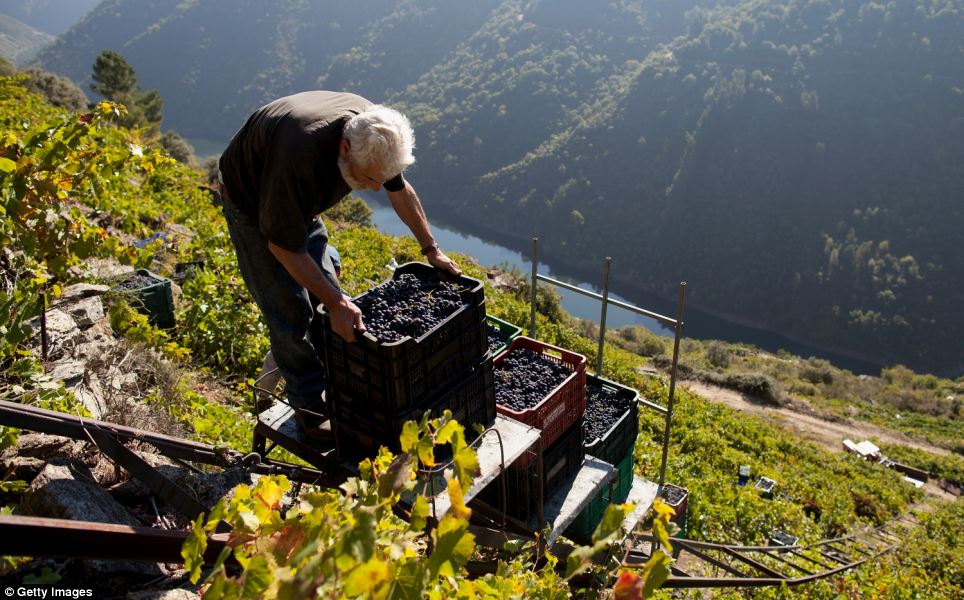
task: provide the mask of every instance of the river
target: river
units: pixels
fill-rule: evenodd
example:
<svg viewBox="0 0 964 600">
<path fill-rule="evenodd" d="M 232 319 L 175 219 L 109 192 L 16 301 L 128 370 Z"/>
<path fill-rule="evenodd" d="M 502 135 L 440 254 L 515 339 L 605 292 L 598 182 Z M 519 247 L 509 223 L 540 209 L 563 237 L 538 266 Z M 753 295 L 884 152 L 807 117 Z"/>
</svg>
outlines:
<svg viewBox="0 0 964 600">
<path fill-rule="evenodd" d="M 782 349 L 802 357 L 812 356 L 828 360 L 837 367 L 847 369 L 857 374 L 880 375 L 881 365 L 852 357 L 822 350 L 790 339 L 777 333 L 732 322 L 696 308 L 686 307 L 684 311 L 683 336 L 701 339 L 715 339 L 736 343 L 747 343 L 773 353 Z M 473 235 L 430 215 L 433 233 L 442 248 L 469 255 L 477 259 L 482 265 L 515 267 L 528 276 L 531 272 L 531 255 Z M 372 223 L 383 233 L 399 236 L 411 234 L 382 197 L 364 194 L 366 201 L 373 210 Z M 641 325 L 661 336 L 672 337 L 674 331 L 652 318 L 642 316 L 611 305 L 607 312 L 607 329 L 633 324 Z M 563 308 L 576 317 L 599 322 L 601 314 L 600 301 L 560 288 Z M 610 297 L 675 319 L 676 303 L 653 294 L 635 294 L 625 297 L 610 289 Z M 539 263 L 539 273 L 602 294 L 603 265 L 601 263 L 598 283 L 586 282 L 574 277 L 563 268 Z M 611 275 L 618 267 L 618 256 L 613 256 Z"/>
</svg>

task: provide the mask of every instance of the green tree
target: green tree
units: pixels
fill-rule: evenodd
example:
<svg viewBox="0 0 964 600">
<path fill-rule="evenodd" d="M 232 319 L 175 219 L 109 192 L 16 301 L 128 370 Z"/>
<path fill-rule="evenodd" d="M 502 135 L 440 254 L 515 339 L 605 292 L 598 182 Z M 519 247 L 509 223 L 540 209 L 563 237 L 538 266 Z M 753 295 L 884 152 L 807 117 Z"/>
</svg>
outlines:
<svg viewBox="0 0 964 600">
<path fill-rule="evenodd" d="M 129 109 L 121 124 L 127 127 L 148 127 L 155 132 L 159 129 L 162 118 L 163 99 L 157 90 L 142 92 L 138 83 L 134 69 L 120 54 L 111 50 L 105 50 L 95 60 L 93 67 L 91 89 L 108 100 L 123 104 Z"/>
<path fill-rule="evenodd" d="M 130 100 L 139 92 L 135 71 L 119 53 L 109 50 L 104 50 L 95 60 L 93 67 L 91 90 L 109 100 L 124 103 L 131 104 Z"/>
</svg>

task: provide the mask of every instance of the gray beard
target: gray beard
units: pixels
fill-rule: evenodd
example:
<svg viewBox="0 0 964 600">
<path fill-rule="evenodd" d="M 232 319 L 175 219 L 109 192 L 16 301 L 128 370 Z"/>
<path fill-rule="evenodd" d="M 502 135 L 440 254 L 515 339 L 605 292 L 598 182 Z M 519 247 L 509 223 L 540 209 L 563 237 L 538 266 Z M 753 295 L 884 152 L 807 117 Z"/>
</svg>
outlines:
<svg viewBox="0 0 964 600">
<path fill-rule="evenodd" d="M 359 189 L 363 187 L 360 183 L 351 176 L 350 165 L 349 161 L 343 157 L 339 155 L 337 163 L 340 173 L 345 182 L 354 190 Z"/>
</svg>

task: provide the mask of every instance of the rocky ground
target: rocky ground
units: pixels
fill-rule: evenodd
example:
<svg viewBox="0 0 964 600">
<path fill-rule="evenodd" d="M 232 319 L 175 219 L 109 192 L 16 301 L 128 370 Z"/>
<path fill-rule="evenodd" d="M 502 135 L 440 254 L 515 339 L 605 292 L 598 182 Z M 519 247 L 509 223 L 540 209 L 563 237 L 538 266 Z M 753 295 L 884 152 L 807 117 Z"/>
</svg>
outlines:
<svg viewBox="0 0 964 600">
<path fill-rule="evenodd" d="M 103 303 L 109 286 L 80 284 L 67 288 L 46 313 L 47 347 L 46 375 L 40 384 L 62 382 L 88 411 L 90 418 L 175 436 L 186 435 L 175 421 L 162 410 L 143 401 L 147 395 L 176 376 L 171 365 L 154 352 L 113 337 Z M 0 481 L 25 481 L 26 488 L 13 488 L 0 495 L 0 506 L 15 506 L 16 514 L 186 531 L 190 521 L 153 494 L 149 489 L 97 450 L 92 442 L 22 431 L 15 446 L 0 453 Z M 190 585 L 180 565 L 88 560 L 37 560 L 22 565 L 18 571 L 0 577 L 0 587 L 17 587 L 29 582 L 57 580 L 52 585 L 59 589 L 91 589 L 97 598 L 175 599 L 198 598 L 196 586 Z M 126 446 L 170 480 L 209 507 L 240 483 L 252 483 L 256 476 L 241 469 L 204 472 L 161 456 L 149 444 L 136 442 Z M 40 323 L 35 321 L 35 351 L 41 354 Z"/>
</svg>

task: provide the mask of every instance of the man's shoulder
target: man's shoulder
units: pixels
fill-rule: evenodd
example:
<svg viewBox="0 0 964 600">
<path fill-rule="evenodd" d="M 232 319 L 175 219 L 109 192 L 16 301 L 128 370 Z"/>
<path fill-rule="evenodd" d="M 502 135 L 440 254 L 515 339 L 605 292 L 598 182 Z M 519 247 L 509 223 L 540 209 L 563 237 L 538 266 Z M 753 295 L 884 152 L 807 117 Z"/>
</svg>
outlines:
<svg viewBox="0 0 964 600">
<path fill-rule="evenodd" d="M 333 120 L 363 111 L 372 106 L 371 102 L 359 95 L 343 92 L 323 91 L 319 90 L 302 92 L 281 98 L 267 105 L 277 110 L 302 118 L 314 120 Z"/>
</svg>

